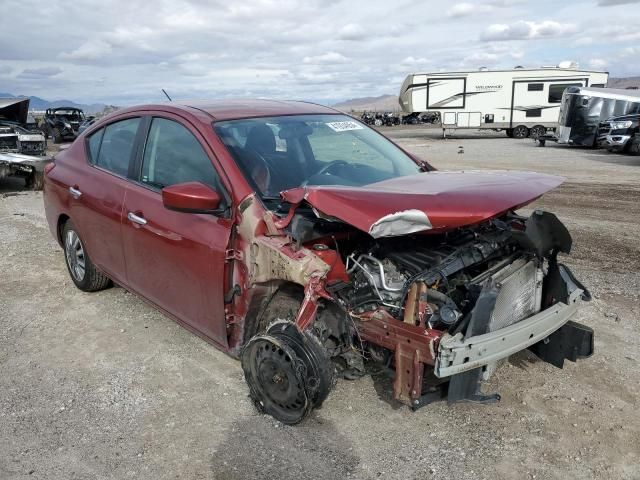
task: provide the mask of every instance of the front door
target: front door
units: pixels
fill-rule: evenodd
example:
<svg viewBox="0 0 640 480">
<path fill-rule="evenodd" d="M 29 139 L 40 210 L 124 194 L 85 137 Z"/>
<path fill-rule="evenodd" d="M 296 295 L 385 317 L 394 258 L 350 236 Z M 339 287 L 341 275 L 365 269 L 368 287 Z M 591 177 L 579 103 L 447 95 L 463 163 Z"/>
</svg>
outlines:
<svg viewBox="0 0 640 480">
<path fill-rule="evenodd" d="M 128 285 L 134 290 L 180 320 L 223 346 L 228 346 L 224 309 L 224 273 L 225 255 L 232 225 L 228 219 L 206 214 L 196 214 L 171 211 L 164 208 L 161 196 L 162 187 L 190 181 L 199 181 L 222 193 L 219 178 L 198 134 L 194 134 L 177 119 L 154 117 L 151 121 L 142 159 L 141 173 L 137 183 L 130 184 L 125 195 L 123 215 L 123 236 Z"/>
</svg>

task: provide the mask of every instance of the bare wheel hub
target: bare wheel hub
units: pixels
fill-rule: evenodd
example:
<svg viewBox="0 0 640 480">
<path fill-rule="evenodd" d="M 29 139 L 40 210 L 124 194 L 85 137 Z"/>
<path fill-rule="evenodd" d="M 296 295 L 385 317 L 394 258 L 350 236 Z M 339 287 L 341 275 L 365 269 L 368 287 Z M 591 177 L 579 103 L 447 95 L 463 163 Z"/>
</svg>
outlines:
<svg viewBox="0 0 640 480">
<path fill-rule="evenodd" d="M 320 343 L 308 332 L 300 332 L 295 325 L 289 322 L 281 322 L 273 325 L 266 334 L 254 336 L 243 349 L 241 360 L 245 378 L 250 389 L 250 395 L 258 408 L 286 424 L 294 424 L 303 420 L 314 407 L 319 407 L 328 394 L 333 383 L 333 365 Z"/>
</svg>

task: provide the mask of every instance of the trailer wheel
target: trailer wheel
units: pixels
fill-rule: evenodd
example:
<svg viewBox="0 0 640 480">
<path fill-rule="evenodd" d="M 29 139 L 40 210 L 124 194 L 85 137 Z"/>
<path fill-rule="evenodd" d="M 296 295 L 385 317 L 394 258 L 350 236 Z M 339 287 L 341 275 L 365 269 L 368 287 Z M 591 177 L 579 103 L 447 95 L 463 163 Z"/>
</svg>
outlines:
<svg viewBox="0 0 640 480">
<path fill-rule="evenodd" d="M 514 134 L 513 133 L 513 129 L 505 129 L 505 134 L 506 132 L 507 137 L 512 138 L 513 138 Z"/>
<path fill-rule="evenodd" d="M 513 138 L 524 139 L 522 138 L 527 138 L 529 135 L 529 130 L 526 126 L 522 125 L 517 125 L 513 130 Z"/>
<path fill-rule="evenodd" d="M 536 139 L 546 134 L 546 127 L 545 127 L 541 125 L 537 125 L 533 127 L 532 127 L 530 131 L 530 136 L 535 139 Z"/>
</svg>

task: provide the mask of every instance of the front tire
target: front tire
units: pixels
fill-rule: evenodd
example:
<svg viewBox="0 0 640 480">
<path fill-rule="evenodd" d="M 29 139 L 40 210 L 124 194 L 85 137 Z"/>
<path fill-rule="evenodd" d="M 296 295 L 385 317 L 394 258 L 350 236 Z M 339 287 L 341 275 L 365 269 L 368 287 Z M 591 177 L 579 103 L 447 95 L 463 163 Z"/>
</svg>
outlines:
<svg viewBox="0 0 640 480">
<path fill-rule="evenodd" d="M 259 411 L 269 414 L 284 424 L 293 425 L 302 421 L 315 408 L 319 408 L 328 395 L 334 383 L 334 368 L 323 346 L 310 332 L 300 332 L 292 322 L 280 321 L 273 324 L 266 334 L 257 334 L 245 346 L 241 354 L 241 363 L 245 378 L 249 388 L 249 395 Z"/>
<path fill-rule="evenodd" d="M 519 139 L 523 139 L 528 137 L 529 135 L 529 130 L 526 126 L 522 125 L 517 125 L 513 130 L 513 137 Z"/>
<path fill-rule="evenodd" d="M 79 289 L 86 292 L 92 292 L 101 290 L 109 287 L 111 283 L 110 279 L 98 270 L 92 262 L 86 250 L 84 243 L 81 239 L 73 223 L 70 220 L 65 223 L 62 233 L 63 246 L 65 255 L 65 262 L 72 280 Z"/>
</svg>

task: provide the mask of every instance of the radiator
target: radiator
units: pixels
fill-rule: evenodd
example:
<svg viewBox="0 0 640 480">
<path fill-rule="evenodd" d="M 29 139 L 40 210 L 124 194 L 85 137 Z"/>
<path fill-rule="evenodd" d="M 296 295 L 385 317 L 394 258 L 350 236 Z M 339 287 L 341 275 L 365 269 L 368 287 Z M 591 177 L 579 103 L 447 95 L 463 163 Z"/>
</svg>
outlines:
<svg viewBox="0 0 640 480">
<path fill-rule="evenodd" d="M 528 317 L 540 311 L 542 295 L 542 271 L 534 260 L 518 259 L 495 274 L 493 278 L 499 287 L 499 291 L 496 302 L 489 324 L 489 331 L 494 331 L 510 325 Z"/>
</svg>

